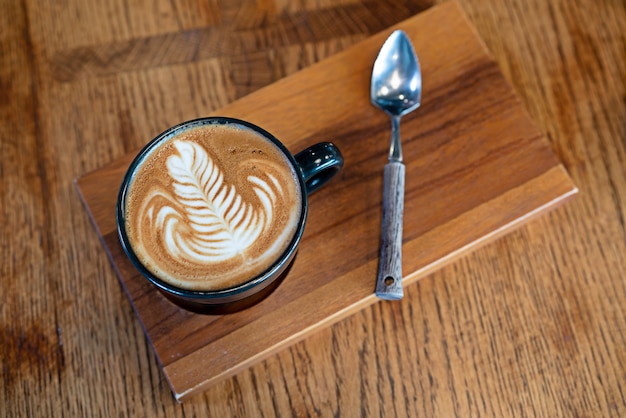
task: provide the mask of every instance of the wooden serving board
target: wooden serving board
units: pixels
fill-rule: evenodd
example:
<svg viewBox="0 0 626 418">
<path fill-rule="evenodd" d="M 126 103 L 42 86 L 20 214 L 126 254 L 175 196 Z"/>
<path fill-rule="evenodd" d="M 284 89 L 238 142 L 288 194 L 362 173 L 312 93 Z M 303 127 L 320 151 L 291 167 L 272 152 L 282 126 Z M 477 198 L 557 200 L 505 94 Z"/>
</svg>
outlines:
<svg viewBox="0 0 626 418">
<path fill-rule="evenodd" d="M 231 104 L 216 114 L 246 119 L 274 133 L 294 153 L 318 141 L 333 141 L 345 156 L 345 169 L 328 185 L 311 197 L 309 218 L 299 252 L 287 277 L 269 297 L 247 310 L 221 316 L 192 314 L 174 306 L 141 277 L 125 256 L 118 241 L 114 213 L 119 184 L 134 155 L 128 155 L 76 180 L 78 191 L 162 367 L 176 398 L 181 400 L 260 361 L 317 331 L 379 300 L 374 296 L 381 228 L 382 172 L 387 159 L 390 131 L 389 118 L 369 103 L 369 84 L 373 62 L 384 40 L 395 29 L 402 29 L 410 36 L 421 62 L 423 74 L 423 107 L 402 119 L 402 139 L 406 171 L 406 185 L 403 252 L 404 284 L 410 285 L 447 262 L 507 232 L 573 196 L 578 191 L 536 127 L 457 4 L 445 3 L 407 20 L 332 57 Z"/>
</svg>

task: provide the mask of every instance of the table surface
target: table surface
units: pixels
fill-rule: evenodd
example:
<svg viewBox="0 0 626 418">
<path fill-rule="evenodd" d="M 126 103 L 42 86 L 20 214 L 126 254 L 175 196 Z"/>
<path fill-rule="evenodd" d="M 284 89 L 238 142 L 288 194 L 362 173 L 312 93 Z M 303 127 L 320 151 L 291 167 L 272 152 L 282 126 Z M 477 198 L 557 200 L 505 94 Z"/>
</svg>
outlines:
<svg viewBox="0 0 626 418">
<path fill-rule="evenodd" d="M 0 1 L 0 171 L 1 223 L 0 308 L 0 415 L 9 416 L 489 416 L 626 416 L 626 7 L 622 0 L 595 1 L 463 0 L 459 2 L 581 192 L 569 203 L 407 287 L 403 301 L 376 303 L 178 405 L 172 396 L 151 349 L 74 189 L 72 180 L 134 150 L 169 125 L 203 115 L 338 52 L 439 2 L 420 0 L 318 0 L 102 2 L 70 0 L 62 2 Z"/>
</svg>

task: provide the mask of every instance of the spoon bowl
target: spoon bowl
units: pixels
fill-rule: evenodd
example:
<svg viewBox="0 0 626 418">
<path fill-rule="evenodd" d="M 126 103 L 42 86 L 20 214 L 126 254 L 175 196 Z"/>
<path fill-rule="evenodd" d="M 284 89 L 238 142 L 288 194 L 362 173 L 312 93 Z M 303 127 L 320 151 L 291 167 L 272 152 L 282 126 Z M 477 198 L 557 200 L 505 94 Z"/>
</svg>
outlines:
<svg viewBox="0 0 626 418">
<path fill-rule="evenodd" d="M 410 40 L 402 30 L 396 30 L 387 40 L 382 47 L 374 64 L 371 83 L 371 102 L 376 106 L 391 116 L 402 116 L 414 110 L 420 106 L 422 85 L 420 65 Z"/>
<path fill-rule="evenodd" d="M 383 45 L 374 64 L 371 81 L 370 97 L 372 104 L 387 113 L 392 119 L 392 143 L 390 149 L 399 151 L 399 155 L 390 155 L 390 160 L 402 161 L 399 128 L 400 118 L 418 108 L 421 103 L 422 79 L 419 61 L 411 43 L 404 31 L 396 30 L 389 37 Z"/>
</svg>

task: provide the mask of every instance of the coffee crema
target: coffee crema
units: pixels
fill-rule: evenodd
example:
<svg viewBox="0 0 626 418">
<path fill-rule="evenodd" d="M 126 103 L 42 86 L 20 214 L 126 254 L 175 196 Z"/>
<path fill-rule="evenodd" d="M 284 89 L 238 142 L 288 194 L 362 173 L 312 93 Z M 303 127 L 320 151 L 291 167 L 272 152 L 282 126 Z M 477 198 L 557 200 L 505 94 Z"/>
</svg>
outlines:
<svg viewBox="0 0 626 418">
<path fill-rule="evenodd" d="M 136 256 L 145 267 L 161 280 L 182 289 L 202 291 L 212 291 L 232 288 L 253 279 L 271 267 L 285 251 L 297 232 L 302 212 L 302 196 L 298 176 L 289 160 L 273 142 L 247 127 L 230 123 L 226 124 L 207 124 L 188 127 L 165 138 L 144 156 L 130 181 L 125 202 L 125 228 L 130 243 Z"/>
</svg>

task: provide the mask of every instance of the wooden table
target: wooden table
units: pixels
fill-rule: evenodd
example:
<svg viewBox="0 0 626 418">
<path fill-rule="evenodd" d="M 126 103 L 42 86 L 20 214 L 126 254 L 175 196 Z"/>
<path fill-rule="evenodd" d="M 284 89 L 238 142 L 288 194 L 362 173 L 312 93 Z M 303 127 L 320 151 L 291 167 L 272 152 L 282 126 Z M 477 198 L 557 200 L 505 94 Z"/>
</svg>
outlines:
<svg viewBox="0 0 626 418">
<path fill-rule="evenodd" d="M 2 364 L 0 411 L 5 416 L 194 416 L 626 416 L 626 208 L 626 8 L 622 1 L 459 1 L 466 13 L 581 193 L 568 204 L 408 286 L 403 301 L 374 304 L 179 404 L 175 401 L 150 346 L 77 195 L 72 180 L 132 152 L 169 125 L 213 111 L 361 41 L 438 3 L 422 1 L 287 1 L 119 2 L 70 1 L 61 3 L 25 1 L 0 4 L 0 157 L 2 227 L 0 281 L 0 357 Z"/>
</svg>

